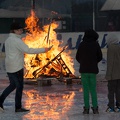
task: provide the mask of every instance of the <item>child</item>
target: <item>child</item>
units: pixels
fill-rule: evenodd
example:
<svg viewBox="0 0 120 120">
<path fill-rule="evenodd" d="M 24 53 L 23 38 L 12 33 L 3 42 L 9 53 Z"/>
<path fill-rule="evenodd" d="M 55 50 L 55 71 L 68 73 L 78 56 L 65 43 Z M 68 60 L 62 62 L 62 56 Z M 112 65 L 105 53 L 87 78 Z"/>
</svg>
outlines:
<svg viewBox="0 0 120 120">
<path fill-rule="evenodd" d="M 98 61 L 99 63 L 102 59 L 102 52 L 100 47 L 97 41 L 97 40 L 99 36 L 94 30 L 90 29 L 86 30 L 84 35 L 83 40 L 80 44 L 77 51 L 76 56 L 76 60 L 80 63 L 80 67 L 79 71 L 81 74 L 81 79 L 83 87 L 84 103 L 84 109 L 83 114 L 89 114 L 89 110 L 90 106 L 89 101 L 89 93 L 91 94 L 92 102 L 92 109 L 94 114 L 99 114 L 98 109 L 97 95 L 96 90 L 96 74 L 97 74 L 99 70 L 98 69 Z"/>
</svg>

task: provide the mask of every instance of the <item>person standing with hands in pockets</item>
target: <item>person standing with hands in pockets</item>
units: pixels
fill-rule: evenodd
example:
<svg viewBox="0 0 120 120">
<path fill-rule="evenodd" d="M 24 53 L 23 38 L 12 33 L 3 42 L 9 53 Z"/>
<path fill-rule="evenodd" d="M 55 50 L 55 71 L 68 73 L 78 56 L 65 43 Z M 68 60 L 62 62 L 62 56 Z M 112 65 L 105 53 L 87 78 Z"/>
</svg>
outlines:
<svg viewBox="0 0 120 120">
<path fill-rule="evenodd" d="M 83 114 L 89 114 L 90 105 L 89 102 L 89 94 L 91 95 L 92 103 L 92 107 L 91 107 L 93 111 L 93 114 L 99 114 L 98 109 L 97 95 L 96 88 L 96 73 L 97 75 L 99 71 L 98 68 L 98 64 L 102 59 L 102 52 L 98 42 L 97 41 L 99 36 L 94 30 L 90 29 L 86 30 L 83 37 L 83 40 L 80 44 L 77 51 L 76 55 L 76 59 L 80 64 L 79 72 L 81 73 L 81 79 L 83 88 L 84 104 L 84 109 Z"/>
<path fill-rule="evenodd" d="M 22 107 L 22 99 L 23 85 L 24 67 L 24 53 L 31 54 L 38 54 L 48 52 L 52 47 L 52 46 L 48 48 L 30 48 L 23 42 L 21 38 L 21 34 L 23 33 L 23 28 L 20 24 L 20 23 L 15 22 L 13 23 L 12 23 L 10 28 L 10 32 L 9 36 L 5 42 L 5 56 L 6 54 L 5 61 L 6 71 L 9 78 L 10 83 L 7 88 L 3 91 L 0 97 L 0 110 L 2 110 L 3 112 L 4 108 L 3 105 L 4 101 L 9 94 L 14 90 L 16 89 L 15 98 L 15 112 L 25 112 L 30 111 Z"/>
</svg>

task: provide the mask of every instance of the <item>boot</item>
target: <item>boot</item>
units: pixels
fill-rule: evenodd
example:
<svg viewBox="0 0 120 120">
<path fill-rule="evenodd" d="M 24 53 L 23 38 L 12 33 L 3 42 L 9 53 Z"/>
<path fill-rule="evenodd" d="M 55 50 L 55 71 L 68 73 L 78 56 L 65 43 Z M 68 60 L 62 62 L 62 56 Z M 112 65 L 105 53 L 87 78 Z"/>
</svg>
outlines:
<svg viewBox="0 0 120 120">
<path fill-rule="evenodd" d="M 1 97 L 0 95 L 0 111 L 4 111 L 3 104 Z"/>
<path fill-rule="evenodd" d="M 93 114 L 99 114 L 98 109 L 98 107 L 95 108 L 91 107 L 93 111 Z"/>
<path fill-rule="evenodd" d="M 85 108 L 84 106 L 84 109 L 83 114 L 89 114 L 89 108 Z"/>
</svg>

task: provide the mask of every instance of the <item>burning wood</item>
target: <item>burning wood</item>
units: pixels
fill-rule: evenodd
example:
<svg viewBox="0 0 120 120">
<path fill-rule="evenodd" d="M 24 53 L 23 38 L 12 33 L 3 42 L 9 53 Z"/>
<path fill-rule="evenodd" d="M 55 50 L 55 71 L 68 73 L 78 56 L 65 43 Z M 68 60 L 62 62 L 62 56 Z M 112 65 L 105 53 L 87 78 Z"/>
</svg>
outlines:
<svg viewBox="0 0 120 120">
<path fill-rule="evenodd" d="M 63 76 L 71 77 L 72 76 L 73 78 L 74 74 L 73 61 L 71 57 L 70 58 L 70 53 L 68 53 L 65 51 L 67 47 L 67 45 L 64 47 L 59 47 L 61 46 L 59 40 L 58 41 L 56 36 L 56 32 L 53 30 L 56 29 L 58 26 L 59 25 L 52 21 L 51 20 L 50 25 L 45 25 L 42 30 L 38 25 L 38 19 L 35 15 L 34 11 L 31 11 L 31 13 L 30 17 L 27 18 L 25 22 L 26 22 L 26 29 L 28 32 L 25 38 L 23 39 L 28 46 L 37 48 L 40 47 L 47 47 L 51 45 L 54 45 L 52 49 L 49 52 L 41 54 L 35 55 L 36 54 L 31 55 L 25 54 L 25 76 L 23 77 L 28 78 L 37 78 L 41 76 L 56 77 L 60 76 L 60 74 L 63 74 Z"/>
<path fill-rule="evenodd" d="M 66 49 L 66 45 L 60 53 L 52 59 L 51 61 L 48 62 L 46 65 L 41 68 L 37 69 L 36 71 L 33 72 L 33 75 L 35 78 L 38 78 L 40 75 L 42 75 L 44 72 L 45 69 L 47 69 L 51 63 L 54 66 L 52 63 L 55 61 L 57 61 L 57 63 L 59 63 L 60 64 L 60 67 L 58 67 L 62 69 L 63 68 L 65 70 L 66 73 L 65 74 L 66 74 L 66 76 L 74 75 L 72 73 L 63 60 L 62 60 L 61 53 Z M 58 76 L 60 76 L 61 72 L 60 71 Z M 55 66 L 56 69 L 58 64 Z M 57 72 L 57 71 L 54 71 Z M 54 67 L 53 67 L 54 68 Z M 62 70 L 61 71 L 62 71 Z"/>
</svg>

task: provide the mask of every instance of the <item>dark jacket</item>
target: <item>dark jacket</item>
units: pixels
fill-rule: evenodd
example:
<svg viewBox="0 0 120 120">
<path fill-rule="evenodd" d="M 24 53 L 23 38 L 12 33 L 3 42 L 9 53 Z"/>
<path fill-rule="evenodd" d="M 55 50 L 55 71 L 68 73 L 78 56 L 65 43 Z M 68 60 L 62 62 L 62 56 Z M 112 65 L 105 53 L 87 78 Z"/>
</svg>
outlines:
<svg viewBox="0 0 120 120">
<path fill-rule="evenodd" d="M 93 73 L 97 74 L 99 72 L 98 67 L 98 61 L 99 63 L 102 59 L 102 52 L 98 42 L 97 43 L 98 35 L 94 30 L 89 30 L 87 31 L 86 31 L 84 36 L 83 39 L 83 40 L 80 44 L 76 54 L 76 60 L 80 63 L 80 67 L 79 72 L 82 73 Z"/>
</svg>

